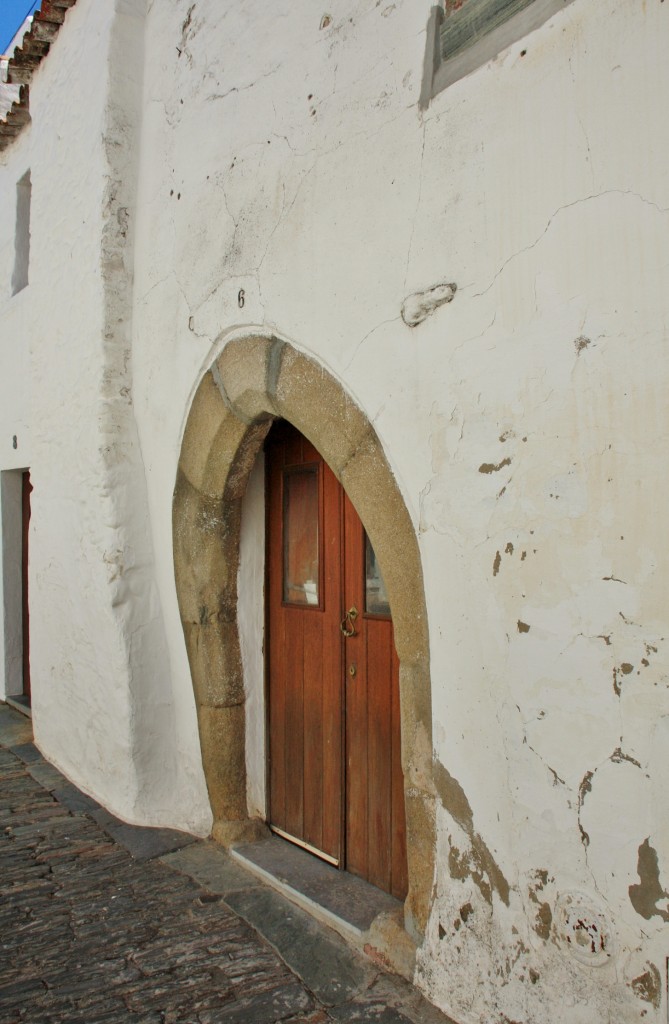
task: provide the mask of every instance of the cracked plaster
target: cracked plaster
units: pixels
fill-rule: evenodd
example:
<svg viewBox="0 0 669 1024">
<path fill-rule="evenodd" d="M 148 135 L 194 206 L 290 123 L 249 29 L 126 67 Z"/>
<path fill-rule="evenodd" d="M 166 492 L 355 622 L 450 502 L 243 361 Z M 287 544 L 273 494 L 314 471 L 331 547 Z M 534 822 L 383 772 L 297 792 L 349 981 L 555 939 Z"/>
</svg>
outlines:
<svg viewBox="0 0 669 1024">
<path fill-rule="evenodd" d="M 125 175 L 112 165 L 105 191 L 95 177 L 114 156 L 94 147 L 106 102 L 98 70 L 105 62 L 110 10 L 78 2 L 59 41 L 63 64 L 45 64 L 30 96 L 45 133 L 27 132 L 0 166 L 4 223 L 11 224 L 14 181 L 31 166 L 35 241 L 30 288 L 2 306 L 6 337 L 32 351 L 28 369 L 3 345 L 2 468 L 31 464 L 40 480 L 34 520 L 34 606 L 45 613 L 35 635 L 35 672 L 50 680 L 42 725 L 47 753 L 126 817 L 139 815 L 137 785 L 145 778 L 141 819 L 206 831 L 211 819 L 202 770 L 189 668 L 180 635 L 170 543 L 172 487 L 188 409 L 204 372 L 240 334 L 275 330 L 341 381 L 376 431 L 419 537 L 429 624 L 436 760 L 463 791 L 472 816 L 457 814 L 449 796 L 437 806 L 434 891 L 416 978 L 429 996 L 464 1024 L 521 1020 L 557 1024 L 666 1019 L 653 982 L 664 955 L 661 917 L 637 914 L 628 889 L 642 884 L 637 861 L 645 840 L 657 855 L 659 892 L 669 891 L 667 644 L 667 549 L 659 509 L 666 507 L 666 245 L 669 199 L 663 156 L 669 153 L 668 125 L 655 100 L 669 85 L 662 46 L 668 5 L 644 4 L 642 13 L 610 0 L 580 0 L 521 43 L 417 109 L 426 28 L 414 5 L 347 1 L 328 24 L 309 6 L 278 4 L 269 19 L 259 0 L 210 14 L 206 2 L 147 6 L 137 204 L 115 189 Z M 585 890 L 607 912 L 615 934 L 615 965 L 575 968 L 547 921 L 562 893 Z M 127 698 L 128 665 L 144 690 L 162 615 L 166 639 L 158 694 L 172 723 L 154 727 Z M 458 281 L 457 301 L 410 333 L 399 317 L 402 300 L 437 280 Z M 126 229 L 116 238 L 131 294 L 96 275 L 104 224 Z M 76 125 L 61 106 L 63 84 L 88 100 Z M 13 238 L 0 236 L 2 278 L 10 281 Z M 150 538 L 126 521 L 126 497 L 149 523 Z M 483 846 L 508 886 L 491 884 L 480 864 Z M 99 387 L 105 389 L 102 434 L 97 427 Z M 58 182 L 59 204 L 46 202 L 49 180 Z M 168 806 L 159 784 L 177 777 Z M 26 376 L 32 377 L 33 413 L 27 416 Z M 257 565 L 239 576 L 242 593 Z M 249 807 L 263 802 L 251 788 Z"/>
</svg>

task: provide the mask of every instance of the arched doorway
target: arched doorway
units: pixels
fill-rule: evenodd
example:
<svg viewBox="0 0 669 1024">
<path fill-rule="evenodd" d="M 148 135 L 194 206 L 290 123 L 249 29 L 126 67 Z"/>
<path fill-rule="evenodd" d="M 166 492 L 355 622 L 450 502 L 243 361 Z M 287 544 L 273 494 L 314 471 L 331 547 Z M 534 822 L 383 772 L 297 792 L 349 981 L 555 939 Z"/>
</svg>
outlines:
<svg viewBox="0 0 669 1024">
<path fill-rule="evenodd" d="M 321 454 L 354 505 L 382 567 L 393 619 L 399 668 L 401 736 L 409 884 L 405 907 L 405 928 L 420 942 L 427 921 L 434 878 L 435 828 L 428 631 L 420 558 L 413 525 L 374 428 L 340 385 L 324 368 L 279 338 L 253 335 L 231 340 L 198 385 L 189 413 L 181 448 L 173 505 L 174 560 L 177 594 L 195 694 L 204 769 L 215 822 L 214 836 L 225 843 L 251 836 L 258 824 L 249 819 L 246 803 L 244 686 L 237 626 L 237 582 L 242 498 L 251 469 L 274 418 L 282 418 L 293 424 Z"/>
</svg>

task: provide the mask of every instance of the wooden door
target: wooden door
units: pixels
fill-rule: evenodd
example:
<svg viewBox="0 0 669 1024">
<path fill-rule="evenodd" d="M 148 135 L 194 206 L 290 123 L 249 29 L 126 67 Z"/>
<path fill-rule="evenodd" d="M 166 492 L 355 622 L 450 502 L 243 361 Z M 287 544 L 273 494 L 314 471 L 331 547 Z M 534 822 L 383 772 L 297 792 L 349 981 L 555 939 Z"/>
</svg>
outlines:
<svg viewBox="0 0 669 1024">
<path fill-rule="evenodd" d="M 398 668 L 389 609 L 374 554 L 353 505 L 316 449 L 290 425 L 281 421 L 273 426 L 267 441 L 267 650 L 269 721 L 269 818 L 272 829 L 337 865 L 359 875 L 401 899 L 405 897 L 407 884 L 403 781 L 401 769 Z"/>
</svg>

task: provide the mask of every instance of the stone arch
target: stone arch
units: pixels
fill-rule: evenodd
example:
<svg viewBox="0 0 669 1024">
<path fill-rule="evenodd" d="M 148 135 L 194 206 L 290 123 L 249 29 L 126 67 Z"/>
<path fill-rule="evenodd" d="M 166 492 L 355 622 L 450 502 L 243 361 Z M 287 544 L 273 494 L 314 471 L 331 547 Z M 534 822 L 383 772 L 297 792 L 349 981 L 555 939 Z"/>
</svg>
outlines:
<svg viewBox="0 0 669 1024">
<path fill-rule="evenodd" d="M 402 758 L 405 782 L 409 890 L 405 905 L 405 926 L 415 940 L 422 940 L 430 906 L 435 860 L 435 804 L 432 771 L 432 733 L 427 616 L 418 543 L 411 519 L 379 440 L 370 422 L 327 370 L 280 338 L 255 335 L 231 340 L 199 383 L 190 409 L 182 443 L 173 502 L 173 542 L 177 593 L 196 701 L 204 771 L 214 818 L 214 837 L 227 844 L 250 835 L 260 826 L 249 818 L 246 803 L 244 686 L 236 613 L 242 499 L 252 466 L 273 419 L 281 416 L 295 425 L 319 450 L 353 501 L 381 564 L 392 610 L 396 645 L 400 666 Z"/>
</svg>

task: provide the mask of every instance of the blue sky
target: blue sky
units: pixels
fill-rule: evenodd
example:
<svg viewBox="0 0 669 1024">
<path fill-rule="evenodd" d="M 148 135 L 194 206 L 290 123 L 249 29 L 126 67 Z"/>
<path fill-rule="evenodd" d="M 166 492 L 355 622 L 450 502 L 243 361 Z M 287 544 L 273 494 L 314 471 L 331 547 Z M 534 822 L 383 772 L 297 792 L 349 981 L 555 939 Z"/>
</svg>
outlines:
<svg viewBox="0 0 669 1024">
<path fill-rule="evenodd" d="M 40 0 L 0 0 L 0 53 L 5 53 L 15 33 L 27 15 L 40 6 Z"/>
</svg>

